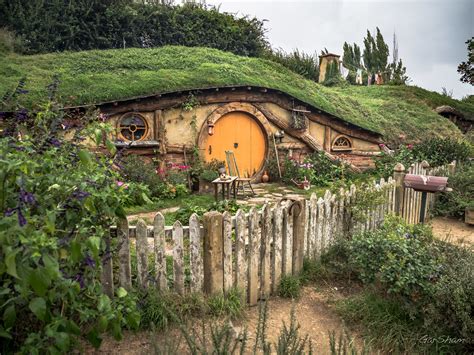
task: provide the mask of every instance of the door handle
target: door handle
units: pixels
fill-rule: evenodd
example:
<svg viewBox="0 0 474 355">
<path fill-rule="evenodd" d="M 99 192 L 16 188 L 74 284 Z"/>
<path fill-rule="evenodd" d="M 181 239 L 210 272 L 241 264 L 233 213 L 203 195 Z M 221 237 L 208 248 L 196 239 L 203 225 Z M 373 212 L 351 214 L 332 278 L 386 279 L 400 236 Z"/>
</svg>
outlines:
<svg viewBox="0 0 474 355">
<path fill-rule="evenodd" d="M 210 144 L 208 150 L 209 155 L 212 155 L 212 147 Z"/>
</svg>

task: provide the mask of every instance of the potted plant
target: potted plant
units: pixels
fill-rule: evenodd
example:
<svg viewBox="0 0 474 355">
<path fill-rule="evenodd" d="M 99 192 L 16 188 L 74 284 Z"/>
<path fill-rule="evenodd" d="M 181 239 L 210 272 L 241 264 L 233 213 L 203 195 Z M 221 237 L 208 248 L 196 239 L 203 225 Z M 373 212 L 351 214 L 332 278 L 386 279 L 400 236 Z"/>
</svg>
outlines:
<svg viewBox="0 0 474 355">
<path fill-rule="evenodd" d="M 225 166 L 224 162 L 214 159 L 211 162 L 203 163 L 202 168 L 199 175 L 199 192 L 212 192 L 213 188 L 212 181 L 219 177 L 219 169 Z"/>
</svg>

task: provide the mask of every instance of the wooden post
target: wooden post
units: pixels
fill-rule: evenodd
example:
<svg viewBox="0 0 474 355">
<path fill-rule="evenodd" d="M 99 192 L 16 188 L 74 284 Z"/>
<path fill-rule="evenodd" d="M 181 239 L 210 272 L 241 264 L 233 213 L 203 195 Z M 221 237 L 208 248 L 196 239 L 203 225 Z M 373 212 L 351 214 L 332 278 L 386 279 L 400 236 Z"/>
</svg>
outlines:
<svg viewBox="0 0 474 355">
<path fill-rule="evenodd" d="M 456 165 L 456 161 L 454 161 L 449 164 L 448 165 L 448 174 L 451 175 L 455 173 Z"/>
<path fill-rule="evenodd" d="M 127 219 L 123 218 L 118 221 L 117 229 L 117 233 L 118 241 L 120 246 L 119 253 L 119 280 L 120 286 L 127 290 L 131 290 L 131 265 L 130 248 L 129 231 L 129 227 Z"/>
<path fill-rule="evenodd" d="M 103 257 L 102 268 L 102 284 L 105 294 L 112 298 L 114 295 L 113 272 L 112 256 L 111 249 L 111 238 L 110 233 L 105 237 L 105 242 L 106 246 L 105 253 Z"/>
<path fill-rule="evenodd" d="M 222 293 L 223 291 L 223 221 L 222 214 L 215 211 L 212 211 L 204 214 L 204 285 L 204 290 L 207 294 Z"/>
<path fill-rule="evenodd" d="M 293 258 L 292 270 L 294 276 L 300 273 L 303 267 L 304 253 L 304 240 L 305 236 L 306 214 L 306 201 L 303 197 L 294 202 L 293 207 L 291 211 L 293 216 Z"/>
<path fill-rule="evenodd" d="M 396 190 L 395 191 L 395 202 L 394 211 L 397 216 L 402 216 L 404 201 L 404 187 L 403 183 L 405 175 L 405 168 L 402 163 L 397 163 L 394 168 L 394 172 L 393 177 L 395 181 Z"/>
<path fill-rule="evenodd" d="M 265 204 L 262 210 L 263 219 L 262 222 L 262 231 L 261 262 L 261 276 L 262 280 L 261 289 L 262 293 L 265 297 L 270 295 L 271 291 L 271 262 L 270 258 L 271 254 L 271 245 L 273 242 L 273 235 L 272 212 L 269 204 Z"/>
<path fill-rule="evenodd" d="M 282 208 L 278 203 L 273 212 L 273 240 L 272 267 L 273 271 L 272 290 L 273 293 L 276 293 L 278 289 L 280 283 L 282 270 L 282 237 L 283 221 Z"/>
<path fill-rule="evenodd" d="M 233 280 L 232 269 L 232 224 L 231 215 L 227 210 L 223 215 L 223 260 L 224 276 L 224 290 L 225 292 L 229 291 L 232 287 Z"/>
<path fill-rule="evenodd" d="M 248 229 L 247 220 L 245 216 L 245 212 L 239 209 L 236 214 L 235 243 L 235 259 L 234 282 L 234 286 L 242 292 L 243 300 L 245 303 L 247 290 L 246 288 L 247 266 L 245 245 L 248 233 Z"/>
<path fill-rule="evenodd" d="M 249 212 L 249 228 L 248 259 L 248 299 L 249 305 L 256 305 L 260 294 L 260 282 L 259 282 L 261 275 L 259 275 L 260 253 L 261 239 L 260 216 L 254 206 Z"/>
<path fill-rule="evenodd" d="M 157 287 L 161 291 L 166 291 L 168 287 L 167 286 L 167 279 L 166 260 L 165 249 L 166 251 L 165 228 L 165 221 L 164 217 L 161 213 L 157 213 L 154 218 L 154 243 L 155 265 L 155 278 Z"/>
<path fill-rule="evenodd" d="M 199 220 L 197 214 L 193 213 L 189 220 L 189 227 L 190 249 L 190 261 L 191 283 L 190 288 L 192 292 L 198 292 L 202 291 L 203 277 L 203 264 L 201 251 L 202 247 L 201 240 L 201 233 L 200 229 Z"/>
<path fill-rule="evenodd" d="M 173 265 L 174 287 L 175 290 L 178 294 L 183 295 L 185 291 L 184 288 L 184 260 L 183 237 L 183 230 L 182 225 L 180 221 L 176 221 L 173 225 L 172 233 L 173 245 Z"/>
<path fill-rule="evenodd" d="M 147 226 L 143 220 L 139 218 L 136 228 L 136 245 L 137 259 L 138 281 L 139 285 L 143 288 L 147 288 L 148 284 L 148 251 L 147 230 Z"/>
</svg>

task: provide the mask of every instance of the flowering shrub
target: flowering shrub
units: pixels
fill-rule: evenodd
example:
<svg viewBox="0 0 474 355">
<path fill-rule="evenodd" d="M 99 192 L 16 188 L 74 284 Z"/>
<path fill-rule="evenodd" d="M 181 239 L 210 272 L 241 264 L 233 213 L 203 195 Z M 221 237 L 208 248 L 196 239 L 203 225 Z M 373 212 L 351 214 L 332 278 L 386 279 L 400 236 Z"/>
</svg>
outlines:
<svg viewBox="0 0 474 355">
<path fill-rule="evenodd" d="M 293 158 L 289 158 L 284 161 L 284 175 L 282 180 L 287 183 L 291 183 L 291 180 L 301 181 L 305 178 L 311 182 L 311 184 L 319 186 L 327 186 L 329 183 L 339 179 L 344 179 L 347 175 L 348 171 L 344 162 L 339 160 L 335 161 L 330 160 L 323 152 L 315 152 L 306 158 L 301 162 Z"/>
<path fill-rule="evenodd" d="M 438 334 L 458 338 L 464 338 L 468 342 L 456 344 L 460 349 L 448 353 L 464 353 L 469 347 L 474 331 L 474 322 L 472 315 L 474 303 L 474 254 L 467 248 L 440 241 L 433 238 L 429 227 L 422 225 L 409 226 L 397 218 L 388 218 L 379 230 L 364 233 L 353 237 L 347 244 L 348 263 L 357 276 L 365 283 L 377 288 L 380 294 L 389 299 L 396 301 L 411 320 L 420 324 L 424 334 Z"/>
<path fill-rule="evenodd" d="M 144 159 L 136 155 L 127 155 L 121 159 L 121 174 L 123 178 L 127 183 L 132 182 L 141 184 L 148 190 L 152 198 L 173 198 L 184 195 L 188 192 L 186 185 L 186 176 L 189 166 L 176 164 L 169 164 L 167 169 L 158 169 L 151 163 L 146 162 Z"/>
<path fill-rule="evenodd" d="M 474 148 L 469 142 L 457 140 L 449 138 L 432 138 L 432 139 L 416 144 L 401 145 L 398 149 L 391 153 L 382 152 L 375 160 L 376 169 L 379 174 L 387 178 L 392 175 L 394 166 L 398 163 L 402 163 L 406 168 L 415 162 L 420 162 L 424 160 L 428 161 L 431 167 L 439 166 L 450 163 L 454 160 L 461 162 L 465 161 L 474 154 Z"/>
<path fill-rule="evenodd" d="M 0 220 L 0 312 L 3 316 L 0 322 L 0 352 L 49 353 L 66 352 L 78 336 L 85 336 L 94 346 L 100 346 L 102 332 L 110 331 L 116 338 L 120 338 L 122 327 L 136 328 L 139 324 L 139 317 L 133 297 L 120 287 L 117 291 L 117 297 L 111 300 L 103 293 L 99 279 L 102 262 L 111 256 L 106 251 L 104 239 L 109 233 L 108 229 L 118 216 L 124 216 L 123 206 L 126 187 L 118 185 L 119 177 L 112 167 L 114 162 L 115 147 L 105 139 L 103 123 L 91 122 L 88 131 L 96 133 L 90 138 L 101 144 L 100 149 L 105 151 L 107 146 L 109 154 L 94 155 L 80 144 L 84 131 L 79 129 L 71 142 L 61 138 L 62 111 L 52 101 L 43 106 L 40 112 L 33 114 L 18 107 L 0 139 L 0 212 L 3 216 Z M 10 95 L 10 99 L 21 93 L 16 92 Z"/>
</svg>

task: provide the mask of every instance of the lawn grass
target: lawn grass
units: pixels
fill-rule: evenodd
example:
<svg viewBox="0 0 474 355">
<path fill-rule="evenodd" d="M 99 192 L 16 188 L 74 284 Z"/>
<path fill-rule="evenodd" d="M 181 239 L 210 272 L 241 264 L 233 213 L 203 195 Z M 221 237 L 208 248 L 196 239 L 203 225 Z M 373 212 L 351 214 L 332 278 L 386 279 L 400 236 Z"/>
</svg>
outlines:
<svg viewBox="0 0 474 355">
<path fill-rule="evenodd" d="M 378 86 L 364 87 L 350 86 L 331 88 L 312 82 L 276 63 L 263 59 L 243 57 L 214 49 L 194 47 L 166 46 L 157 48 L 141 49 L 134 48 L 124 49 L 53 53 L 28 56 L 5 54 L 0 59 L 0 94 L 13 89 L 21 78 L 26 78 L 26 87 L 29 91 L 28 95 L 22 95 L 20 99 L 25 106 L 33 108 L 46 99 L 47 93 L 45 89 L 51 82 L 54 74 L 58 74 L 60 79 L 58 98 L 66 106 L 92 104 L 172 91 L 234 85 L 250 85 L 266 87 L 283 91 L 315 107 L 323 110 L 361 127 L 382 133 L 387 141 L 399 141 L 402 134 L 411 142 L 434 136 L 462 137 L 460 131 L 448 120 L 433 112 L 433 108 L 442 105 L 450 105 L 469 116 L 474 116 L 474 104 L 457 100 L 413 86 Z"/>
<path fill-rule="evenodd" d="M 172 199 L 162 199 L 155 201 L 151 204 L 136 206 L 125 208 L 125 211 L 127 215 L 139 214 L 140 213 L 152 212 L 164 209 L 175 207 L 180 207 L 186 204 L 189 205 L 207 207 L 211 205 L 214 201 L 213 195 L 209 194 L 200 194 L 194 193 Z"/>
</svg>

